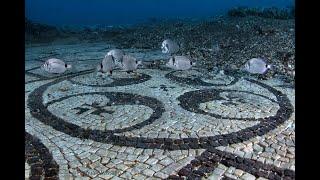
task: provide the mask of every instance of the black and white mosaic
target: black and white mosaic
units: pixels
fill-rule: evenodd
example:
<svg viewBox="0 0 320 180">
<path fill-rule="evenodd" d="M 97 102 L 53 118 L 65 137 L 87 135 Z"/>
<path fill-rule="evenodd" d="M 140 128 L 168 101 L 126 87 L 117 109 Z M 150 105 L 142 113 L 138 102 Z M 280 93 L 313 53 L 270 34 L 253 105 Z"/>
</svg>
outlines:
<svg viewBox="0 0 320 180">
<path fill-rule="evenodd" d="M 95 87 L 106 87 L 123 86 L 141 83 L 147 81 L 151 79 L 151 76 L 142 73 L 133 75 L 120 71 L 114 71 L 113 75 L 108 77 L 97 77 L 96 73 L 93 73 L 75 77 L 69 80 L 71 82 L 75 84 L 88 86 Z"/>
<path fill-rule="evenodd" d="M 204 152 L 193 160 L 192 159 L 191 163 L 181 169 L 178 173 L 178 175 L 173 175 L 168 178 L 171 179 L 184 179 L 181 177 L 187 177 L 187 179 L 197 179 L 201 177 L 206 177 L 210 172 L 214 171 L 214 170 L 218 163 L 221 163 L 227 166 L 235 167 L 244 171 L 248 172 L 256 177 L 261 177 L 271 179 L 295 179 L 294 171 L 285 169 L 282 169 L 271 165 L 267 165 L 257 161 L 240 157 L 230 153 L 220 151 L 211 147 L 210 149 Z"/>
<path fill-rule="evenodd" d="M 233 75 L 234 72 L 230 70 L 222 74 L 223 73 L 215 74 L 214 76 L 206 75 L 204 76 L 207 78 L 203 78 L 204 74 L 196 70 L 191 70 L 187 72 L 183 71 L 173 71 L 167 74 L 166 75 L 167 78 L 171 80 L 179 83 L 197 86 L 226 86 L 235 84 L 239 79 L 239 77 Z"/>
<path fill-rule="evenodd" d="M 59 166 L 54 160 L 48 149 L 40 142 L 40 140 L 27 133 L 25 133 L 25 160 L 30 169 L 30 173 L 26 175 L 31 179 L 58 179 L 58 176 Z"/>
<path fill-rule="evenodd" d="M 254 118 L 260 116 L 267 114 L 275 114 L 275 112 L 269 112 L 273 107 L 277 107 L 277 102 L 274 100 L 268 97 L 250 92 L 231 90 L 207 89 L 205 90 L 191 91 L 184 94 L 178 98 L 182 107 L 187 110 L 197 113 L 206 114 L 212 116 L 216 118 L 225 119 L 253 121 L 261 121 L 265 118 Z M 220 109 L 229 109 L 228 112 L 238 112 L 232 116 L 225 116 L 218 114 Z M 255 117 L 247 117 L 251 115 Z M 263 107 L 265 110 L 261 111 Z"/>
<path fill-rule="evenodd" d="M 294 142 L 294 89 L 284 88 L 273 82 L 264 82 L 250 78 L 243 78 L 236 72 L 226 71 L 218 73 L 203 74 L 200 70 L 180 71 L 164 71 L 146 68 L 138 70 L 136 74 L 129 74 L 119 71 L 108 77 L 98 77 L 93 69 L 82 69 L 50 77 L 41 75 L 41 71 L 35 73 L 37 66 L 30 65 L 26 72 L 26 159 L 26 174 L 30 170 L 30 180 L 33 176 L 50 177 L 64 179 L 68 178 L 97 179 L 199 179 L 203 178 L 216 179 L 295 179 Z M 87 48 L 77 45 L 53 49 L 48 47 L 48 53 L 53 51 L 72 60 L 72 55 L 80 53 L 83 60 L 95 67 L 95 51 L 100 53 L 109 49 L 98 43 L 87 54 L 80 51 Z M 31 160 L 37 150 L 42 152 L 36 159 L 41 159 L 42 165 L 35 169 Z M 157 53 L 148 52 L 144 55 L 145 59 L 159 58 Z M 42 137 L 43 142 L 27 133 L 32 131 L 35 136 Z M 37 53 L 40 48 L 26 50 Z M 50 160 L 50 168 L 46 166 Z M 47 50 L 43 47 L 42 54 Z M 68 53 L 69 48 L 73 54 Z"/>
</svg>

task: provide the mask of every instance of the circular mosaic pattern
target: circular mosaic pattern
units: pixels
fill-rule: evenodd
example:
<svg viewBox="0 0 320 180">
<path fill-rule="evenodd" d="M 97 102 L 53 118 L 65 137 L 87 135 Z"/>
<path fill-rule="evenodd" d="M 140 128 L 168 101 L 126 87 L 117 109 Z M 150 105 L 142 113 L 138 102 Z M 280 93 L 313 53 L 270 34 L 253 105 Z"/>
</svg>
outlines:
<svg viewBox="0 0 320 180">
<path fill-rule="evenodd" d="M 214 76 L 209 75 L 206 79 L 201 77 L 201 73 L 195 70 L 191 70 L 189 71 L 173 71 L 165 75 L 165 77 L 171 80 L 179 83 L 191 85 L 196 86 L 227 86 L 235 84 L 239 79 L 237 76 L 234 76 L 232 71 L 225 71 L 225 73 L 224 74 L 220 74 L 220 73 Z"/>
<path fill-rule="evenodd" d="M 46 112 L 55 117 L 69 124 L 73 124 L 84 129 L 94 129 L 98 130 L 105 129 L 105 131 L 101 131 L 101 133 L 106 134 L 119 133 L 140 128 L 146 125 L 150 124 L 161 116 L 164 109 L 162 103 L 153 98 L 130 94 L 117 92 L 93 92 L 91 93 L 85 93 L 72 95 L 48 102 L 46 105 Z M 73 109 L 65 109 L 66 104 L 70 104 L 71 102 Z M 140 111 L 139 117 L 138 115 L 132 116 L 132 111 Z M 52 112 L 62 112 L 57 115 Z M 75 114 L 83 116 L 81 118 Z M 90 99 L 95 99 L 95 102 L 94 102 Z"/>
<path fill-rule="evenodd" d="M 55 129 L 75 137 L 89 139 L 100 142 L 106 142 L 118 145 L 122 145 L 131 146 L 139 148 L 156 148 L 173 150 L 182 149 L 191 149 L 223 146 L 244 141 L 256 136 L 265 134 L 287 120 L 291 115 L 293 111 L 293 108 L 288 98 L 279 91 L 267 85 L 254 80 L 246 79 L 250 82 L 260 86 L 266 89 L 276 97 L 278 105 L 280 107 L 274 116 L 258 119 L 260 123 L 254 126 L 240 130 L 240 131 L 227 134 L 213 136 L 209 137 L 191 138 L 176 139 L 166 138 L 153 138 L 131 137 L 127 137 L 115 135 L 112 133 L 118 133 L 140 128 L 145 125 L 150 124 L 160 117 L 163 112 L 165 111 L 162 103 L 153 98 L 131 94 L 116 92 L 103 92 L 83 93 L 82 95 L 98 94 L 107 96 L 111 102 L 118 105 L 135 104 L 137 100 L 143 105 L 146 105 L 154 110 L 154 112 L 149 119 L 133 126 L 126 128 L 107 131 L 92 130 L 82 128 L 74 124 L 67 122 L 63 119 L 52 114 L 43 103 L 43 99 L 42 95 L 47 88 L 69 78 L 67 77 L 64 79 L 59 79 L 41 86 L 33 91 L 30 95 L 28 101 L 28 105 L 31 111 L 31 115 L 46 124 L 53 127 Z M 194 106 L 196 99 L 202 100 L 204 98 L 190 98 L 192 103 L 182 103 L 185 109 L 192 109 L 188 106 Z M 70 96 L 66 96 L 58 101 L 72 97 Z M 180 101 L 187 98 L 180 98 Z"/>
<path fill-rule="evenodd" d="M 262 109 L 270 109 L 275 106 L 277 106 L 277 102 L 274 100 L 268 97 L 250 92 L 233 90 L 208 89 L 202 90 L 188 92 L 179 97 L 178 99 L 180 102 L 181 107 L 189 111 L 202 114 L 209 115 L 216 118 L 234 120 L 261 121 L 266 119 L 266 117 L 257 118 L 249 116 L 262 116 L 265 114 L 270 114 L 270 110 L 268 113 L 262 111 Z M 224 109 L 228 112 L 234 112 L 232 116 L 225 116 L 220 114 L 220 109 Z M 271 113 L 276 114 L 276 111 Z"/>
<path fill-rule="evenodd" d="M 294 146 L 294 90 L 282 88 L 283 81 L 258 81 L 246 78 L 240 72 L 234 71 L 207 72 L 206 70 L 193 68 L 187 71 L 173 71 L 156 62 L 147 64 L 144 68 L 138 70 L 139 74 L 130 74 L 115 70 L 112 76 L 98 77 L 94 69 L 98 60 L 96 55 L 110 48 L 103 43 L 96 46 L 92 44 L 71 46 L 41 47 L 36 50 L 30 49 L 29 58 L 35 58 L 41 54 L 59 51 L 59 57 L 72 64 L 80 64 L 74 70 L 58 75 L 48 75 L 39 70 L 40 61 L 30 61 L 26 68 L 26 127 L 26 132 L 33 132 L 32 136 L 41 137 L 42 142 L 26 133 L 26 163 L 25 174 L 32 179 L 75 179 L 79 178 L 102 179 L 118 178 L 131 179 L 165 178 L 174 179 L 198 179 L 222 176 L 226 179 L 246 179 L 262 177 L 268 179 L 294 179 L 295 159 Z M 154 51 L 142 53 L 138 50 L 132 48 L 132 53 L 145 56 L 145 60 L 162 58 L 151 55 Z M 73 55 L 80 55 L 81 63 L 77 62 Z"/>
<path fill-rule="evenodd" d="M 151 76 L 148 75 L 143 73 L 140 73 L 136 75 L 131 75 L 125 72 L 119 71 L 114 71 L 113 75 L 108 77 L 100 77 L 95 74 L 97 73 L 92 73 L 87 75 L 79 76 L 69 79 L 69 81 L 75 84 L 88 86 L 95 87 L 105 87 L 124 86 L 129 85 L 142 83 L 151 79 Z M 130 77 L 128 79 L 128 76 L 132 76 Z"/>
</svg>

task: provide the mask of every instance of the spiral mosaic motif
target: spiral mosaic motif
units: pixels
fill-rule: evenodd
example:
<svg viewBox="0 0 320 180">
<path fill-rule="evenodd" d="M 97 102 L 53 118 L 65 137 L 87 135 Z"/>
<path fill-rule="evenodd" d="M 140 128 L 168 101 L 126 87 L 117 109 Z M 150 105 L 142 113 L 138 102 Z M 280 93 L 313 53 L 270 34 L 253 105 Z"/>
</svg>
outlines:
<svg viewBox="0 0 320 180">
<path fill-rule="evenodd" d="M 210 76 L 206 78 L 207 79 L 203 78 L 203 74 L 200 72 L 196 70 L 191 70 L 187 72 L 175 71 L 173 71 L 167 74 L 166 75 L 167 78 L 173 81 L 184 84 L 199 86 L 226 86 L 235 84 L 239 79 L 239 77 L 235 76 L 232 75 L 233 71 L 226 71 L 226 74 L 215 74 L 214 76 Z"/>
<path fill-rule="evenodd" d="M 292 136 L 292 124 L 294 124 L 294 102 L 291 97 L 294 90 L 281 88 L 272 82 L 263 82 L 249 78 L 240 78 L 239 74 L 229 72 L 203 75 L 198 70 L 169 72 L 155 69 L 139 69 L 136 76 L 119 72 L 108 79 L 99 79 L 92 70 L 82 70 L 51 77 L 46 77 L 34 67 L 26 71 L 26 148 L 30 151 L 34 145 L 30 133 L 40 137 L 37 142 L 42 144 L 40 148 L 45 155 L 39 155 L 35 159 L 50 159 L 50 165 L 56 170 L 47 169 L 47 160 L 40 171 L 35 171 L 31 162 L 32 157 L 27 153 L 27 169 L 31 167 L 31 176 L 49 176 L 62 179 L 80 177 L 108 179 L 114 177 L 126 179 L 138 178 L 175 179 L 196 179 L 213 176 L 220 172 L 222 177 L 227 178 L 253 177 L 294 179 L 294 142 L 290 144 Z M 278 144 L 269 138 L 274 136 L 279 140 Z M 93 66 L 96 61 L 88 60 Z"/>
</svg>

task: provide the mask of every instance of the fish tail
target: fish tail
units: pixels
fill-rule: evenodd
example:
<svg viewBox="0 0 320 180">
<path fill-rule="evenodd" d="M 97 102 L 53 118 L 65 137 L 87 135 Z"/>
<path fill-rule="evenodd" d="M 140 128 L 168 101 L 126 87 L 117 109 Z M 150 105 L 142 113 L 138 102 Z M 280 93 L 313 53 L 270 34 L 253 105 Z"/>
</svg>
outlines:
<svg viewBox="0 0 320 180">
<path fill-rule="evenodd" d="M 43 64 L 39 67 L 44 70 L 47 68 L 48 64 L 46 63 Z"/>
</svg>

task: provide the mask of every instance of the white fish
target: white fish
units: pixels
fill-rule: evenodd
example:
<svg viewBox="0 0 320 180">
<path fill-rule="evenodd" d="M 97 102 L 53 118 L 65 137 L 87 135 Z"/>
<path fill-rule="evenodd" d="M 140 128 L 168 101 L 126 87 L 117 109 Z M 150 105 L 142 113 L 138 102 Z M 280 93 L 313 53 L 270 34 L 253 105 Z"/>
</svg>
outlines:
<svg viewBox="0 0 320 180">
<path fill-rule="evenodd" d="M 72 68 L 72 66 L 68 64 L 67 64 L 61 60 L 60 59 L 52 58 L 50 59 L 49 59 L 40 67 L 44 70 L 50 73 L 59 74 L 59 73 L 63 73 L 68 69 Z"/>
<path fill-rule="evenodd" d="M 114 57 L 110 55 L 106 55 L 104 59 L 102 61 L 97 67 L 97 71 L 100 72 L 104 73 L 109 72 L 112 76 L 112 72 L 115 67 L 115 61 Z"/>
<path fill-rule="evenodd" d="M 125 54 L 122 50 L 118 49 L 114 49 L 110 50 L 107 54 L 108 55 L 110 55 L 114 57 L 116 66 L 121 67 L 121 64 L 123 57 Z"/>
<path fill-rule="evenodd" d="M 264 60 L 260 58 L 253 58 L 249 60 L 248 60 L 244 66 L 244 70 L 250 73 L 255 74 L 264 74 L 270 69 L 272 69 L 272 66 L 266 63 L 265 60 Z"/>
<path fill-rule="evenodd" d="M 137 69 L 139 65 L 142 65 L 142 61 L 135 60 L 137 59 L 129 55 L 124 55 L 123 58 L 121 66 L 122 69 L 127 72 L 131 72 Z"/>
<path fill-rule="evenodd" d="M 162 42 L 161 50 L 162 48 L 162 53 L 171 54 L 173 54 L 179 51 L 179 45 L 175 42 L 169 39 L 167 39 Z"/>
<path fill-rule="evenodd" d="M 184 56 L 174 56 L 169 59 L 169 60 L 166 64 L 167 67 L 177 70 L 187 70 L 189 69 L 197 63 L 192 62 L 188 57 Z"/>
</svg>

